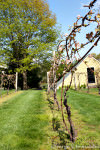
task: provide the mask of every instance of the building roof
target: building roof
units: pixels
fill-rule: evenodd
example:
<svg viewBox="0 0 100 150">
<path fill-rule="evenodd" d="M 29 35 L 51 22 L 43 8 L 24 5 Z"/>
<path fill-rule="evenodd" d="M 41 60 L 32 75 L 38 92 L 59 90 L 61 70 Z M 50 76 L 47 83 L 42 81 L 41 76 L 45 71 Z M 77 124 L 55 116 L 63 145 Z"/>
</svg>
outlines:
<svg viewBox="0 0 100 150">
<path fill-rule="evenodd" d="M 92 58 L 98 62 L 99 64 L 100 62 L 100 61 L 94 58 L 93 56 L 89 55 L 87 56 L 86 54 L 86 56 L 79 60 L 79 62 L 78 62 L 73 66 L 71 66 L 73 67 L 68 70 L 68 73 L 65 74 L 65 79 L 71 74 L 71 70 L 75 70 L 75 68 L 76 68 L 82 63 L 84 59 L 88 57 Z M 63 76 L 57 83 L 57 88 L 63 81 Z"/>
</svg>

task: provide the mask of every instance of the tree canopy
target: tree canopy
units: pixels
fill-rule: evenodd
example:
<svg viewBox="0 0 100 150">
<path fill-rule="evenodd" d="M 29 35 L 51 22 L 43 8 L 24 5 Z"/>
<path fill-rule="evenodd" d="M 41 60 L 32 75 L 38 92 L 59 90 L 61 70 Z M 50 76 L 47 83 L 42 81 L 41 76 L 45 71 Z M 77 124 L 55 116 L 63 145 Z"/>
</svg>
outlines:
<svg viewBox="0 0 100 150">
<path fill-rule="evenodd" d="M 18 71 L 19 72 L 26 72 L 26 70 L 30 70 L 38 65 L 38 61 L 42 60 L 45 54 L 48 55 L 48 54 L 52 48 L 57 36 L 57 34 L 55 26 L 56 22 L 56 18 L 54 14 L 49 10 L 49 7 L 46 1 L 47 0 L 1 0 L 0 3 L 0 49 L 1 47 L 3 61 L 10 64 L 10 66 L 13 66 L 14 70 Z M 34 59 L 35 61 L 32 60 Z"/>
<path fill-rule="evenodd" d="M 93 53 L 90 54 L 93 56 L 98 60 L 100 60 L 100 52 L 99 54 Z"/>
</svg>

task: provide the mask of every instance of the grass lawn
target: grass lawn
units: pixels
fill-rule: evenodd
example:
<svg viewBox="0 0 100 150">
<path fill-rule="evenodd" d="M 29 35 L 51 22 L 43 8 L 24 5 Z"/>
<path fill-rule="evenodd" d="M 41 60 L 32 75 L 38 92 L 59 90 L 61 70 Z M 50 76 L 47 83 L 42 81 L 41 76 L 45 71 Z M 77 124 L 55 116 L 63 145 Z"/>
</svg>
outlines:
<svg viewBox="0 0 100 150">
<path fill-rule="evenodd" d="M 95 146 L 99 146 L 100 149 L 100 96 L 90 94 L 86 93 L 82 93 L 77 91 L 71 90 L 69 90 L 67 94 L 68 98 L 68 102 L 71 107 L 72 113 L 72 119 L 74 123 L 77 133 L 77 138 L 75 144 L 72 145 L 74 146 L 76 145 L 81 146 L 89 146 L 95 149 Z M 60 91 L 58 91 L 58 97 L 60 97 Z"/>
<path fill-rule="evenodd" d="M 64 149 L 72 150 L 83 149 L 81 148 L 86 149 L 90 148 L 94 150 L 98 148 L 95 147 L 100 147 L 100 96 L 88 94 L 89 93 L 83 93 L 72 90 L 69 90 L 67 94 L 69 95 L 68 102 L 71 107 L 72 113 L 72 119 L 74 123 L 77 134 L 76 142 L 74 143 L 70 142 L 66 131 L 62 122 L 61 114 L 60 110 L 59 112 L 55 106 L 54 108 L 54 103 L 52 98 L 49 98 L 47 102 L 46 97 L 46 96 L 44 91 L 40 90 L 30 90 L 26 91 L 22 91 L 17 94 L 16 92 L 14 96 L 5 97 L 10 99 L 6 101 L 1 104 L 0 105 L 0 150 L 66 150 Z M 58 91 L 58 97 L 60 100 L 60 91 Z M 66 113 L 67 112 L 64 112 L 67 121 Z"/>
<path fill-rule="evenodd" d="M 83 116 L 83 120 L 90 125 L 99 126 L 100 124 L 100 96 L 98 96 L 90 94 L 85 93 L 84 95 L 84 93 L 80 93 L 75 91 L 70 90 L 68 93 L 69 96 L 70 94 L 69 98 L 69 102 L 72 106 L 72 107 L 78 111 L 78 113 L 82 115 Z M 100 132 L 99 129 L 98 131 Z"/>
<path fill-rule="evenodd" d="M 0 150 L 42 150 L 49 149 L 48 142 L 47 130 L 47 126 L 49 122 L 48 117 L 48 113 L 46 113 L 46 102 L 43 97 L 43 91 L 31 90 L 27 90 L 29 91 L 24 91 L 21 93 L 17 95 L 16 95 L 7 101 L 1 104 L 0 109 Z"/>
<path fill-rule="evenodd" d="M 8 91 L 3 89 L 0 89 L 0 97 L 7 95 L 7 94 Z M 15 89 L 9 90 L 9 93 L 8 94 L 9 94 L 15 91 Z"/>
<path fill-rule="evenodd" d="M 99 91 L 98 88 L 89 88 L 89 94 L 99 95 Z M 84 89 L 80 89 L 79 92 L 82 92 L 87 93 L 88 89 L 84 88 L 86 89 L 82 88 Z"/>
</svg>

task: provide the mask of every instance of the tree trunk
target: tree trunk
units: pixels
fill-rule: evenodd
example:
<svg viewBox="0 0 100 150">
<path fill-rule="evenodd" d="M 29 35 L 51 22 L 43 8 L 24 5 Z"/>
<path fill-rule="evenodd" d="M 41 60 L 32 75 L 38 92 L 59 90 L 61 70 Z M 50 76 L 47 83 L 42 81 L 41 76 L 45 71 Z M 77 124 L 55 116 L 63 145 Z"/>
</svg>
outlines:
<svg viewBox="0 0 100 150">
<path fill-rule="evenodd" d="M 23 73 L 23 90 L 27 90 L 27 72 L 25 70 Z"/>
<path fill-rule="evenodd" d="M 98 93 L 100 96 L 100 85 L 98 80 L 98 76 L 96 74 L 97 83 Z"/>
<path fill-rule="evenodd" d="M 75 142 L 76 134 L 76 132 L 71 118 L 71 111 L 69 106 L 68 105 L 66 95 L 67 89 L 66 87 L 64 94 L 64 106 L 65 106 L 68 117 L 68 120 L 70 125 L 70 129 L 71 139 L 69 139 L 73 142 Z"/>
<path fill-rule="evenodd" d="M 100 85 L 98 89 L 99 91 L 99 96 L 100 94 Z"/>
<path fill-rule="evenodd" d="M 47 91 L 49 95 L 50 92 L 50 72 L 47 72 L 47 82 L 48 88 Z"/>
<path fill-rule="evenodd" d="M 53 57 L 54 61 L 53 68 L 53 82 L 54 80 L 53 84 L 54 96 L 54 101 L 57 105 L 58 106 L 58 110 L 60 110 L 60 106 L 58 101 L 57 100 L 57 90 L 56 79 L 56 75 L 55 62 L 55 52 L 54 50 Z"/>
</svg>

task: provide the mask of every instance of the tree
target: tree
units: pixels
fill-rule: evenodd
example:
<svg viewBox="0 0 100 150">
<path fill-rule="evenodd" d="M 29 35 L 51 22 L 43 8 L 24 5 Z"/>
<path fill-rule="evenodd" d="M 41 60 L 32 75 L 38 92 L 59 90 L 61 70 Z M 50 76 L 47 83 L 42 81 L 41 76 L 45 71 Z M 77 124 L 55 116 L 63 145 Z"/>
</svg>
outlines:
<svg viewBox="0 0 100 150">
<path fill-rule="evenodd" d="M 100 54 L 92 53 L 90 54 L 93 56 L 98 60 L 100 60 Z"/>
<path fill-rule="evenodd" d="M 53 66 L 50 70 L 50 74 L 52 75 L 53 74 L 53 70 L 52 68 L 54 68 L 55 72 L 59 71 L 59 62 L 63 61 L 63 62 L 65 65 L 65 67 L 63 69 L 61 76 L 63 77 L 62 79 L 61 98 L 61 106 L 62 118 L 63 122 L 72 142 L 74 142 L 76 138 L 76 133 L 71 117 L 71 109 L 68 103 L 68 99 L 67 92 L 70 88 L 71 86 L 74 73 L 76 70 L 75 66 L 83 60 L 96 45 L 97 47 L 99 40 L 100 42 L 100 12 L 99 14 L 96 10 L 92 10 L 92 9 L 94 5 L 97 0 L 94 0 L 90 2 L 89 5 L 85 5 L 84 7 L 88 7 L 89 9 L 89 11 L 83 16 L 78 15 L 77 18 L 76 22 L 69 28 L 70 33 L 65 35 L 59 43 L 57 47 L 57 51 L 58 55 L 55 58 L 53 64 Z M 92 32 L 84 34 L 85 36 L 85 40 L 83 40 L 83 34 L 82 37 L 82 43 L 79 44 L 78 40 L 77 42 L 77 35 L 81 32 L 83 28 L 89 28 L 92 23 L 96 25 L 96 27 L 95 31 L 90 31 Z M 71 74 L 70 84 L 65 87 L 64 82 L 65 76 L 69 71 Z M 54 75 L 53 78 L 53 82 L 51 83 L 55 83 L 53 85 L 54 90 L 54 102 L 56 99 L 57 103 L 60 101 L 57 101 L 57 96 L 55 96 L 57 94 L 56 91 L 57 80 L 56 79 Z M 83 48 L 88 45 L 90 46 L 90 47 L 82 57 L 80 56 L 80 52 L 82 52 L 82 48 Z M 68 123 L 69 121 L 69 126 L 65 120 L 65 116 L 63 107 L 65 107 L 67 115 Z M 62 58 L 63 53 L 66 53 L 66 61 L 64 61 L 62 60 L 63 56 Z M 87 31 L 89 30 L 84 29 Z M 76 62 L 73 64 L 71 63 Z M 85 64 L 87 63 L 85 62 L 84 62 Z M 68 127 L 70 126 L 70 128 Z M 83 43 L 84 42 L 86 43 Z"/>
<path fill-rule="evenodd" d="M 41 71 L 39 67 L 33 69 L 32 70 L 27 72 L 27 79 L 28 87 L 31 88 L 40 88 L 39 82 L 40 82 L 42 78 L 40 74 L 40 70 Z"/>
<path fill-rule="evenodd" d="M 38 66 L 38 61 L 35 60 L 39 60 L 43 58 L 42 56 L 46 54 L 51 50 L 55 40 L 56 40 L 57 34 L 55 27 L 56 21 L 55 15 L 53 15 L 49 9 L 49 7 L 45 0 L 1 0 L 0 3 L 0 45 L 2 52 L 2 59 L 12 68 L 16 71 L 23 73 L 23 85 L 24 89 L 27 89 L 27 70 L 31 70 L 33 68 Z M 33 63 L 33 57 L 35 61 Z"/>
</svg>

